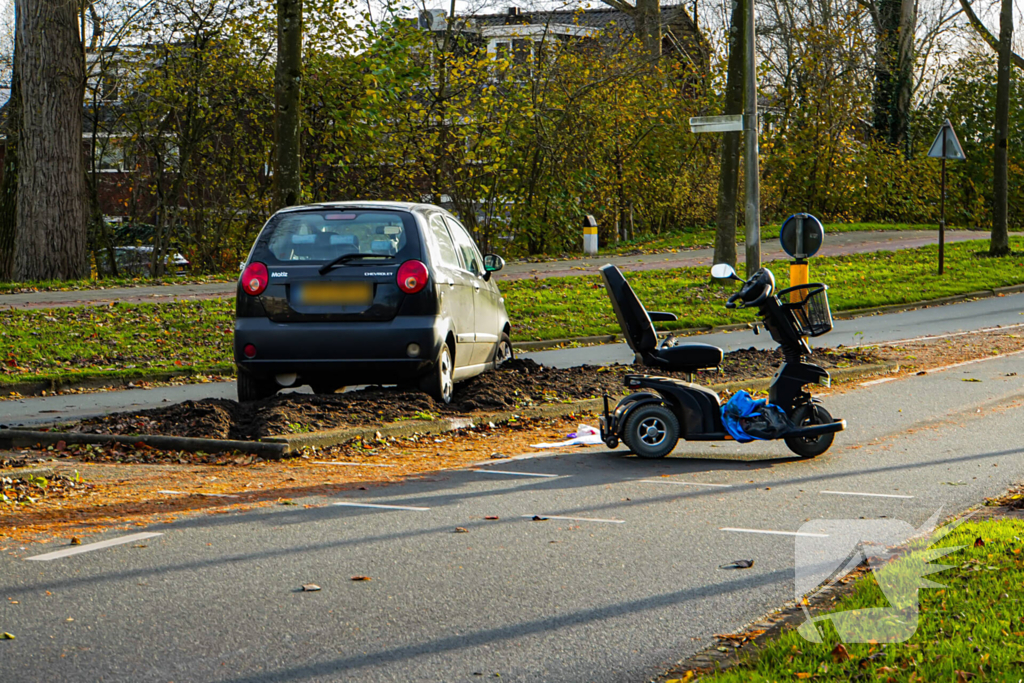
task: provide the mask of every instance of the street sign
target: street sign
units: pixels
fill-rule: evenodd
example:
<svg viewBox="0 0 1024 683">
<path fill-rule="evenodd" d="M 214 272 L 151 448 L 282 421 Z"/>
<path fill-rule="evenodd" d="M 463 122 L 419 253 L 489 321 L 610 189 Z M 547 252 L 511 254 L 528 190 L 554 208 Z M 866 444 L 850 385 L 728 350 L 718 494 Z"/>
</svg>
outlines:
<svg viewBox="0 0 1024 683">
<path fill-rule="evenodd" d="M 948 118 L 942 124 L 939 132 L 928 153 L 929 157 L 941 159 L 940 220 L 939 225 L 938 260 L 938 272 L 940 276 L 944 273 L 944 251 L 945 211 L 946 179 L 946 159 L 961 160 L 967 159 Z"/>
<path fill-rule="evenodd" d="M 927 157 L 956 160 L 965 160 L 966 158 L 962 147 L 949 120 L 947 118 L 942 125 L 938 134 L 930 148 Z"/>
<path fill-rule="evenodd" d="M 743 115 L 725 115 L 721 116 L 693 117 L 689 119 L 690 128 L 692 133 L 727 132 L 739 132 L 744 130 L 743 119 Z"/>
<path fill-rule="evenodd" d="M 814 256 L 822 246 L 824 235 L 823 227 L 818 219 L 808 213 L 799 213 L 791 216 L 784 221 L 780 230 L 780 243 L 784 251 L 791 257 L 802 260 Z"/>
</svg>

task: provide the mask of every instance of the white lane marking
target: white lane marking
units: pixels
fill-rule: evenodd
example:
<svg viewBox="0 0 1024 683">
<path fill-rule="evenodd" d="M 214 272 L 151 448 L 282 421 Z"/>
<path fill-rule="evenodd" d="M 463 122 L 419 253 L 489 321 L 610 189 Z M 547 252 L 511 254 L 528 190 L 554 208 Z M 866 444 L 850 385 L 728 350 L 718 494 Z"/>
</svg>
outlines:
<svg viewBox="0 0 1024 683">
<path fill-rule="evenodd" d="M 239 498 L 238 495 L 227 494 L 211 493 L 200 493 L 194 494 L 197 495 L 207 497 L 234 498 Z"/>
<path fill-rule="evenodd" d="M 936 368 L 928 369 L 924 370 L 929 374 L 940 372 L 947 370 L 992 360 L 1006 358 L 1024 353 L 1024 349 L 1020 351 L 1010 352 L 988 357 L 964 361 Z"/>
<path fill-rule="evenodd" d="M 26 560 L 39 561 L 49 561 L 86 552 L 92 551 L 160 536 L 164 534 L 153 532 L 143 532 L 104 541 L 70 547 L 41 555 L 25 558 Z"/>
<path fill-rule="evenodd" d="M 527 518 L 539 517 L 546 520 L 548 519 L 591 522 L 612 523 L 624 523 L 625 520 L 590 518 L 585 518 L 549 515 L 522 515 L 522 517 Z"/>
<path fill-rule="evenodd" d="M 667 484 L 672 485 L 695 486 L 703 486 L 729 488 L 733 485 L 729 485 L 695 482 L 689 482 L 666 480 L 638 480 L 639 483 Z"/>
<path fill-rule="evenodd" d="M 359 507 L 364 508 L 387 509 L 403 510 L 422 511 L 426 511 L 430 509 L 426 507 L 419 507 L 405 506 L 378 504 L 343 502 L 336 502 L 331 505 L 338 506 Z"/>
<path fill-rule="evenodd" d="M 910 499 L 915 497 L 911 495 L 887 494 L 874 493 L 854 492 L 847 492 L 823 490 L 820 494 L 844 495 L 851 496 L 881 497 Z"/>
<path fill-rule="evenodd" d="M 799 536 L 810 537 L 818 537 L 823 538 L 828 537 L 828 534 L 821 534 L 802 532 L 779 531 L 771 530 L 750 529 L 738 528 L 720 528 L 720 531 L 726 531 L 746 533 L 766 534 L 773 535 Z"/>
<path fill-rule="evenodd" d="M 950 338 L 994 331 L 1008 330 L 1024 326 L 1024 322 L 1019 324 L 1005 325 L 992 327 L 982 328 L 974 330 L 937 335 L 926 336 L 868 344 L 852 348 L 864 348 L 899 345 L 912 342 L 933 340 Z"/>
<path fill-rule="evenodd" d="M 561 476 L 556 474 L 548 474 L 524 472 L 507 471 L 501 470 L 471 469 L 472 472 L 506 475 L 530 477 L 551 478 Z"/>
<path fill-rule="evenodd" d="M 185 492 L 171 490 L 158 490 L 157 493 L 171 495 L 189 495 Z"/>
<path fill-rule="evenodd" d="M 361 463 L 351 462 L 339 462 L 317 461 L 313 461 L 312 464 L 330 465 L 337 466 L 347 466 L 370 467 L 394 467 L 397 465 L 391 464 Z"/>
<path fill-rule="evenodd" d="M 859 383 L 859 386 L 868 386 L 875 385 L 892 381 L 895 381 L 899 377 L 887 377 Z"/>
</svg>

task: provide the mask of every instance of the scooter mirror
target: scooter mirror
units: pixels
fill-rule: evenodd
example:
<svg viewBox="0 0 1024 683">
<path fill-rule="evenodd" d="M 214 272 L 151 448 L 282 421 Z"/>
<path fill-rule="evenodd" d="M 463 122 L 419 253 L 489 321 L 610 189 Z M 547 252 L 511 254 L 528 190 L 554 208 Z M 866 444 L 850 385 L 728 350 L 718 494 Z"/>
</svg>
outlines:
<svg viewBox="0 0 1024 683">
<path fill-rule="evenodd" d="M 728 264 L 722 263 L 713 265 L 711 271 L 711 276 L 716 279 L 740 279 L 733 268 L 733 267 Z"/>
</svg>

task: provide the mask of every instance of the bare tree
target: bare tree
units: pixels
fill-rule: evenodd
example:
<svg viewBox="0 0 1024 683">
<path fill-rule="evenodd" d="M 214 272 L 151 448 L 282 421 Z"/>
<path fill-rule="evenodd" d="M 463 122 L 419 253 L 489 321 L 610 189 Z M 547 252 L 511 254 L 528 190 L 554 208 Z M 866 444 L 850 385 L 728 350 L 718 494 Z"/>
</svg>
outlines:
<svg viewBox="0 0 1024 683">
<path fill-rule="evenodd" d="M 994 181 L 994 211 L 989 254 L 993 256 L 1002 256 L 1010 253 L 1009 241 L 1007 229 L 1008 215 L 1008 139 L 1010 96 L 1010 77 L 1013 25 L 1013 0 L 1002 0 L 1001 6 L 999 48 L 997 71 L 997 90 L 995 120 Z"/>
<path fill-rule="evenodd" d="M 601 0 L 606 4 L 628 14 L 634 19 L 636 35 L 644 46 L 646 52 L 654 59 L 661 58 L 662 31 L 660 0 L 634 0 L 635 5 L 631 5 L 624 0 Z"/>
<path fill-rule="evenodd" d="M 87 221 L 84 164 L 82 140 L 85 73 L 83 48 L 78 24 L 80 3 L 76 0 L 18 0 L 16 46 L 23 107 L 19 130 L 17 218 L 14 276 L 17 280 L 70 279 L 85 277 L 88 272 L 86 254 Z"/>
<path fill-rule="evenodd" d="M 302 67 L 301 45 L 302 41 L 302 0 L 277 0 L 277 61 L 274 78 L 276 107 L 275 112 L 275 175 L 276 201 L 278 208 L 297 204 L 301 195 L 301 174 L 300 151 L 301 129 L 300 90 Z"/>
</svg>

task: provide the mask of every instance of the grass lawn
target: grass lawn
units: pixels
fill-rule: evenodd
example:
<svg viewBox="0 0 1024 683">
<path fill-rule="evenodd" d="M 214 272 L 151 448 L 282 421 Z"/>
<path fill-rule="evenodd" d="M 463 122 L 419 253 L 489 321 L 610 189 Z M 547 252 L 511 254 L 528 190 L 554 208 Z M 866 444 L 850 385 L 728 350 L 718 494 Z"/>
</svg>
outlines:
<svg viewBox="0 0 1024 683">
<path fill-rule="evenodd" d="M 647 253 L 664 252 L 713 247 L 715 239 L 715 227 L 711 225 L 669 231 L 659 235 L 645 235 L 634 240 L 623 241 L 602 245 L 599 249 L 599 254 L 604 256 L 631 254 L 638 252 Z M 860 223 L 823 224 L 826 233 L 892 230 L 937 230 L 939 226 L 932 224 L 904 224 Z M 762 241 L 778 239 L 781 222 L 762 226 L 761 232 Z M 564 258 L 564 254 L 549 254 L 526 257 L 531 261 L 543 261 Z M 742 245 L 745 241 L 743 226 L 739 225 L 737 229 L 737 242 Z M 951 225 L 949 229 L 957 229 Z"/>
<path fill-rule="evenodd" d="M 237 272 L 210 275 L 166 276 L 161 278 L 127 277 L 96 279 L 88 279 L 73 281 L 39 281 L 17 282 L 0 282 L 0 295 L 45 291 L 74 291 L 104 288 L 155 286 L 231 282 L 237 280 L 239 276 Z"/>
<path fill-rule="evenodd" d="M 755 660 L 702 680 L 724 683 L 755 681 L 890 681 L 911 683 L 929 681 L 1017 681 L 1024 676 L 1024 557 L 1024 520 L 1005 520 L 964 524 L 938 543 L 936 547 L 965 546 L 960 550 L 935 560 L 935 564 L 953 565 L 951 569 L 926 577 L 946 587 L 919 590 L 920 606 L 916 632 L 907 642 L 880 644 L 845 643 L 845 652 L 836 650 L 840 640 L 831 622 L 822 630 L 822 643 L 812 643 L 791 629 L 763 646 Z M 891 607 L 871 573 L 855 583 L 852 593 L 840 599 L 830 613 L 854 609 Z M 980 537 L 984 545 L 974 546 Z M 886 566 L 899 571 L 897 564 Z"/>
<path fill-rule="evenodd" d="M 830 304 L 834 311 L 908 302 L 940 297 L 1024 282 L 1024 256 L 1018 255 L 996 259 L 975 257 L 974 252 L 987 249 L 987 239 L 946 245 L 946 275 L 937 276 L 937 248 L 933 246 L 899 251 L 816 258 L 811 260 L 811 280 L 828 283 Z M 537 340 L 620 333 L 599 275 L 591 276 L 512 281 L 501 285 L 513 325 L 513 340 Z M 675 312 L 681 319 L 674 323 L 659 323 L 659 329 L 680 329 L 754 320 L 754 311 L 730 311 L 723 306 L 735 285 L 709 282 L 709 268 L 682 268 L 678 269 L 627 273 L 628 280 L 648 309 Z M 788 260 L 769 263 L 780 289 L 789 285 Z M 1024 238 L 1013 237 L 1010 244 L 1016 252 L 1024 249 Z"/>
<path fill-rule="evenodd" d="M 142 376 L 155 371 L 225 372 L 234 368 L 231 353 L 234 301 L 227 299 L 153 304 L 0 311 L 0 385 L 23 381 Z M 829 283 L 831 308 L 838 310 L 915 301 L 1024 282 L 1024 256 L 995 259 L 974 257 L 973 252 L 987 247 L 987 241 L 981 240 L 947 245 L 947 273 L 941 278 L 935 274 L 937 249 L 931 248 L 813 259 L 811 280 Z M 599 275 L 531 281 L 521 280 L 502 284 L 516 340 L 540 340 L 620 332 Z M 628 278 L 649 309 L 677 312 L 682 320 L 658 325 L 677 329 L 749 321 L 754 313 L 725 310 L 724 302 L 735 286 L 709 282 L 707 268 L 630 273 Z M 780 289 L 788 284 L 788 262 L 773 263 Z M 1024 238 L 1011 238 L 1015 250 L 1024 250 Z"/>
</svg>

